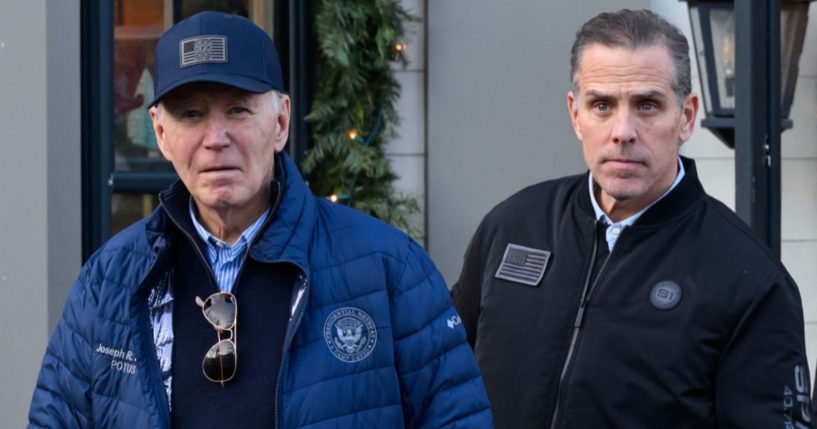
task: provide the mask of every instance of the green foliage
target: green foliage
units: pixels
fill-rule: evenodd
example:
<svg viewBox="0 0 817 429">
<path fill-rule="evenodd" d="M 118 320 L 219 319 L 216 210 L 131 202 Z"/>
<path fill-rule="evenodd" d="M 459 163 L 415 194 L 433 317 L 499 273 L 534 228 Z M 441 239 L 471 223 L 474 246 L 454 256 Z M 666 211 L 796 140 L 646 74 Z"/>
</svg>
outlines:
<svg viewBox="0 0 817 429">
<path fill-rule="evenodd" d="M 420 211 L 416 199 L 398 193 L 392 185 L 396 177 L 383 150 L 384 145 L 395 136 L 394 127 L 400 119 L 394 107 L 401 91 L 391 68 L 393 62 L 407 64 L 402 50 L 395 49 L 404 34 L 404 23 L 415 20 L 401 6 L 399 0 L 322 0 L 315 24 L 322 59 L 319 88 L 312 102 L 312 110 L 307 117 L 314 146 L 308 151 L 301 167 L 306 174 L 313 192 L 322 196 L 337 195 L 339 201 L 390 223 L 416 237 L 417 233 L 411 225 L 410 217 Z"/>
</svg>

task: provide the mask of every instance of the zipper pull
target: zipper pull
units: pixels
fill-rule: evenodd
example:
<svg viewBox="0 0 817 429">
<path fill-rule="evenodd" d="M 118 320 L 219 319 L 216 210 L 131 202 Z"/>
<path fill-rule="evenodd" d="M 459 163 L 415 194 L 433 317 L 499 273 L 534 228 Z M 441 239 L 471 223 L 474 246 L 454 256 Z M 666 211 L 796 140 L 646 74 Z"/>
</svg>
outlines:
<svg viewBox="0 0 817 429">
<path fill-rule="evenodd" d="M 588 302 L 588 300 L 584 300 L 580 306 L 578 310 L 574 324 L 575 329 L 580 329 L 582 325 L 586 306 Z"/>
</svg>

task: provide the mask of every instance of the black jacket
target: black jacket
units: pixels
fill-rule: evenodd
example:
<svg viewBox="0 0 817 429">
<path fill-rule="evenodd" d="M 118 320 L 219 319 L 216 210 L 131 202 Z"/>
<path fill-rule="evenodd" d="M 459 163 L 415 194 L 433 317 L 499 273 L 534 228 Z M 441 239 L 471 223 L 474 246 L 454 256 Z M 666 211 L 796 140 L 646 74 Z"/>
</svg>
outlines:
<svg viewBox="0 0 817 429">
<path fill-rule="evenodd" d="M 527 188 L 494 208 L 482 221 L 468 249 L 462 274 L 452 294 L 483 373 L 497 428 L 784 428 L 811 427 L 808 368 L 805 353 L 802 307 L 797 287 L 780 262 L 774 259 L 743 222 L 724 205 L 704 193 L 692 160 L 683 159 L 686 175 L 679 185 L 622 233 L 608 260 L 592 256 L 598 249 L 594 214 L 589 197 L 587 174 L 545 182 Z M 496 277 L 509 243 L 550 252 L 541 281 L 532 286 Z M 506 274 L 536 272 L 544 257 L 531 261 L 537 252 L 524 250 L 506 257 Z M 587 284 L 593 259 L 596 263 L 597 281 Z"/>
</svg>

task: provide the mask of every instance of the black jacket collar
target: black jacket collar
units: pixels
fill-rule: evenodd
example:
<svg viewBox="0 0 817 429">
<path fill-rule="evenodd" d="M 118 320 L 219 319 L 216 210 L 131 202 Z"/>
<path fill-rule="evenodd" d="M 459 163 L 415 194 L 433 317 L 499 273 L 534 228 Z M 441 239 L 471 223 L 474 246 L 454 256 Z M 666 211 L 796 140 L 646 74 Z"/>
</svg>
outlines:
<svg viewBox="0 0 817 429">
<path fill-rule="evenodd" d="M 682 161 L 685 171 L 684 177 L 675 189 L 646 211 L 636 222 L 632 227 L 634 228 L 657 225 L 685 216 L 695 205 L 694 203 L 705 196 L 703 188 L 698 178 L 696 166 L 694 160 L 681 156 Z M 581 176 L 583 180 L 577 190 L 578 194 L 576 200 L 581 212 L 587 215 L 591 220 L 595 221 L 595 215 L 586 186 L 589 174 L 589 170 L 585 175 Z"/>
</svg>

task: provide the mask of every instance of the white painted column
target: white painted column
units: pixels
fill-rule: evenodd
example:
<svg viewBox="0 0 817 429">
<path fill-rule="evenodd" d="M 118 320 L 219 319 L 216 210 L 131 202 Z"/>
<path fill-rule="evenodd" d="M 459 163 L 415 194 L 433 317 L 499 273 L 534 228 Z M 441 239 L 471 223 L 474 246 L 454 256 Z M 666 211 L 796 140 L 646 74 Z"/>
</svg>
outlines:
<svg viewBox="0 0 817 429">
<path fill-rule="evenodd" d="M 3 427 L 22 427 L 26 426 L 29 404 L 46 344 L 81 262 L 80 221 L 80 37 L 79 0 L 29 0 L 0 2 L 0 151 L 0 290 L 3 298 L 0 316 L 0 359 L 5 369 L 0 387 L 0 414 Z"/>
<path fill-rule="evenodd" d="M 406 28 L 406 36 L 403 41 L 406 48 L 406 56 L 409 62 L 405 68 L 396 63 L 393 67 L 397 81 L 401 84 L 401 95 L 396 107 L 400 118 L 400 123 L 396 129 L 398 135 L 385 149 L 395 172 L 399 177 L 395 184 L 399 192 L 417 198 L 421 211 L 413 220 L 415 227 L 421 234 L 420 243 L 425 243 L 426 156 L 425 123 L 425 79 L 426 75 L 425 58 L 425 6 L 423 0 L 402 0 L 402 5 L 409 13 L 420 18 L 419 22 L 409 23 Z"/>
</svg>

